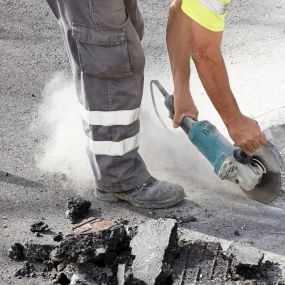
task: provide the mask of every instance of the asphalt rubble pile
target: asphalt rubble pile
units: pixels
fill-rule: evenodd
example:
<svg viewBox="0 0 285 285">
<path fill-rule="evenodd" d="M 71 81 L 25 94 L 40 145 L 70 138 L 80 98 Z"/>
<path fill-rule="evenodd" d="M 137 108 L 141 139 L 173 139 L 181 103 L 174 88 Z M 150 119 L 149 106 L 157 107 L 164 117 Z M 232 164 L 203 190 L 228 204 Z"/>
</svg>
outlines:
<svg viewBox="0 0 285 285">
<path fill-rule="evenodd" d="M 29 242 L 24 244 L 16 243 L 12 246 L 9 252 L 9 257 L 16 261 L 23 262 L 21 268 L 15 272 L 15 278 L 34 278 L 40 276 L 45 279 L 50 279 L 52 283 L 64 285 L 99 285 L 103 284 L 118 285 L 146 285 L 219 284 L 251 285 L 256 284 L 285 284 L 280 281 L 281 274 L 278 265 L 265 261 L 262 253 L 232 246 L 225 253 L 220 244 L 200 241 L 178 241 L 178 222 L 174 219 L 166 218 L 155 220 L 150 220 L 137 226 L 130 226 L 127 221 L 108 221 L 101 218 L 95 218 L 91 217 L 76 225 L 71 234 L 64 236 L 60 233 L 61 239 L 60 243 L 54 240 L 49 244 L 44 244 Z M 73 198 L 68 201 L 71 210 L 70 201 L 77 207 L 78 217 L 72 217 L 72 221 L 87 217 L 91 205 L 81 198 Z M 51 229 L 45 224 L 40 222 L 31 226 L 31 231 L 35 230 L 43 233 Z M 82 205 L 83 215 L 78 205 Z"/>
</svg>

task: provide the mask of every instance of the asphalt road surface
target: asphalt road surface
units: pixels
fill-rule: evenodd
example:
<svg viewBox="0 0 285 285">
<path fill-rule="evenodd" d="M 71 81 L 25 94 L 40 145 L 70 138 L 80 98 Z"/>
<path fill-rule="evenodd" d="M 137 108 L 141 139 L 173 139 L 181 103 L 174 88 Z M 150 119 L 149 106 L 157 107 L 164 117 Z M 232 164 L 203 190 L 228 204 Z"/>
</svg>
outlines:
<svg viewBox="0 0 285 285">
<path fill-rule="evenodd" d="M 42 90 L 56 72 L 65 71 L 69 74 L 69 68 L 56 22 L 45 1 L 27 0 L 0 0 L 1 16 L 0 20 L 1 72 L 0 97 L 0 243 L 0 284 L 49 284 L 40 279 L 28 280 L 15 280 L 13 276 L 15 269 L 20 266 L 7 258 L 7 251 L 12 243 L 32 239 L 41 242 L 52 238 L 37 239 L 29 231 L 29 225 L 36 220 L 44 219 L 54 231 L 68 232 L 72 226 L 65 218 L 66 202 L 68 197 L 79 193 L 93 201 L 93 214 L 112 219 L 125 218 L 134 223 L 139 223 L 149 218 L 155 218 L 175 214 L 179 216 L 192 215 L 197 216 L 197 221 L 182 225 L 192 230 L 228 240 L 233 240 L 281 255 L 285 255 L 285 204 L 282 196 L 274 205 L 266 206 L 247 199 L 240 190 L 228 183 L 222 183 L 216 178 L 207 162 L 190 144 L 180 132 L 169 133 L 160 126 L 149 103 L 148 81 L 152 78 L 159 78 L 171 90 L 170 70 L 165 45 L 165 30 L 169 1 L 160 1 L 146 0 L 140 2 L 145 19 L 146 28 L 143 43 L 147 57 L 146 78 L 146 86 L 142 117 L 141 151 L 150 169 L 155 176 L 181 183 L 187 192 L 187 199 L 180 207 L 168 210 L 151 211 L 135 209 L 124 203 L 112 205 L 96 201 L 93 197 L 93 181 L 79 183 L 80 179 L 75 183 L 69 176 L 55 169 L 50 173 L 38 168 L 36 155 L 39 148 L 45 144 L 49 136 L 50 128 L 41 127 L 39 108 L 43 101 Z M 223 47 L 232 85 L 242 109 L 249 115 L 255 117 L 284 105 L 285 82 L 284 78 L 285 62 L 285 3 L 281 0 L 264 1 L 243 0 L 233 3 L 229 14 Z M 201 117 L 209 119 L 224 131 L 225 130 L 198 81 L 193 69 L 192 91 L 199 107 Z M 270 120 L 280 123 L 281 114 L 280 110 L 272 115 Z M 234 234 L 235 230 L 240 231 L 240 237 Z"/>
</svg>

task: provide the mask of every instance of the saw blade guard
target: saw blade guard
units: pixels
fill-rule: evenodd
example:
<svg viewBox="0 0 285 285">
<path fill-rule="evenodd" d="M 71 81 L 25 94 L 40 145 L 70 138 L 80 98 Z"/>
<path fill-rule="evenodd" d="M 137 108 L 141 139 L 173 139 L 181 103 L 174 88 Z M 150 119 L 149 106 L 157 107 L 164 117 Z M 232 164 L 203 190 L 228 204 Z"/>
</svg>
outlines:
<svg viewBox="0 0 285 285">
<path fill-rule="evenodd" d="M 256 185 L 256 186 L 253 190 L 249 191 L 242 189 L 245 194 L 250 198 L 262 203 L 268 204 L 272 202 L 280 195 L 282 184 L 282 174 L 285 170 L 285 165 L 281 155 L 278 150 L 273 144 L 272 142 L 268 141 L 264 146 L 257 150 L 254 154 L 255 159 L 261 163 L 265 167 L 266 171 L 262 176 L 260 183 Z"/>
</svg>

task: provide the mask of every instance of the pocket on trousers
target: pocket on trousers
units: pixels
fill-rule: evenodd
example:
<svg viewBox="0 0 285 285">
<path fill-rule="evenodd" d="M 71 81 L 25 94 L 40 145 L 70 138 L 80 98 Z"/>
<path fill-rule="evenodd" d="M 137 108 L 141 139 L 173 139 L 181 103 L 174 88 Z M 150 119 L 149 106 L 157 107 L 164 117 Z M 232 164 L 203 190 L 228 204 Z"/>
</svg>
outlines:
<svg viewBox="0 0 285 285">
<path fill-rule="evenodd" d="M 75 39 L 77 44 L 80 63 L 82 71 L 98 78 L 122 78 L 131 76 L 133 73 L 125 30 L 96 30 L 96 28 L 90 27 L 73 25 L 72 35 Z"/>
</svg>

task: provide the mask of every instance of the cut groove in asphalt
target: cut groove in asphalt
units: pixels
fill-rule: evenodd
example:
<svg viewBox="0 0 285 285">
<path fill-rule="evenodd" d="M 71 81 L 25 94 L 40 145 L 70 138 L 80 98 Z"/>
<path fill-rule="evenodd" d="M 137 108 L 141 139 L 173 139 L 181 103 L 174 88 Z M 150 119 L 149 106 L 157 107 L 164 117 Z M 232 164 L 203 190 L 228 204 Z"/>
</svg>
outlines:
<svg viewBox="0 0 285 285">
<path fill-rule="evenodd" d="M 269 261 L 263 262 L 261 261 L 256 264 L 247 264 L 243 263 L 243 260 L 237 260 L 235 256 L 226 256 L 220 243 L 218 243 L 199 241 L 191 243 L 184 243 L 180 249 L 180 257 L 175 261 L 173 269 L 174 275 L 174 285 L 206 284 L 268 284 L 279 284 L 275 282 L 281 281 L 281 270 L 277 265 Z"/>
</svg>

